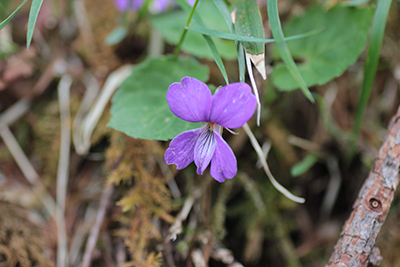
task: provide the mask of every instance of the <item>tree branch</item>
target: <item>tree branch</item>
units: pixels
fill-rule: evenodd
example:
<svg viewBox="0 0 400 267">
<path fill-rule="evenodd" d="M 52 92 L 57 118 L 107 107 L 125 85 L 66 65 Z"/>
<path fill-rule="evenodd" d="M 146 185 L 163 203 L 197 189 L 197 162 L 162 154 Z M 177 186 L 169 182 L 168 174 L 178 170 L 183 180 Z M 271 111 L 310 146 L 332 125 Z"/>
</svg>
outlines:
<svg viewBox="0 0 400 267">
<path fill-rule="evenodd" d="M 327 267 L 343 267 L 347 266 L 356 267 L 365 267 L 369 264 L 378 265 L 382 258 L 379 253 L 379 249 L 375 245 L 377 236 L 387 216 L 396 189 L 399 183 L 400 151 L 400 107 L 394 117 L 393 117 L 389 126 L 388 135 L 379 152 L 374 165 L 361 189 L 353 207 L 353 211 L 343 227 L 343 230 L 329 261 Z"/>
</svg>

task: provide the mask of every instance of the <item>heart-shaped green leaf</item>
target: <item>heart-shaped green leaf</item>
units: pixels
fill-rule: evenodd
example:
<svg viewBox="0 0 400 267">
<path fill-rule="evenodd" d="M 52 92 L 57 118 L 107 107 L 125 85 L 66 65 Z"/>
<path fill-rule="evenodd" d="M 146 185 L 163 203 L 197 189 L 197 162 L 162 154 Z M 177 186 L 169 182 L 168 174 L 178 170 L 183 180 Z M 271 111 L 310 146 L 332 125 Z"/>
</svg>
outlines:
<svg viewBox="0 0 400 267">
<path fill-rule="evenodd" d="M 169 86 L 175 82 L 180 82 L 183 77 L 188 76 L 196 78 L 204 82 L 208 79 L 208 68 L 189 58 L 160 57 L 147 60 L 133 69 L 132 73 L 121 85 L 120 89 L 113 98 L 111 110 L 111 118 L 109 126 L 126 134 L 134 138 L 164 140 L 172 139 L 180 133 L 187 130 L 199 127 L 199 124 L 192 123 L 184 121 L 176 117 L 170 110 L 166 98 L 166 94 Z"/>
<path fill-rule="evenodd" d="M 338 6 L 326 11 L 319 7 L 314 7 L 301 16 L 293 19 L 284 26 L 285 37 L 306 32 L 313 29 L 317 26 L 323 26 L 324 30 L 320 33 L 306 38 L 291 41 L 287 43 L 293 58 L 299 62 L 297 66 L 307 86 L 322 85 L 343 73 L 350 65 L 354 64 L 357 59 L 365 47 L 372 16 L 373 12 L 372 8 L 358 8 L 352 7 Z M 278 63 L 275 66 L 270 76 L 275 86 L 282 90 L 293 90 L 299 87 L 289 72 L 284 64 Z M 278 53 L 274 53 L 275 58 L 278 58 Z"/>
</svg>

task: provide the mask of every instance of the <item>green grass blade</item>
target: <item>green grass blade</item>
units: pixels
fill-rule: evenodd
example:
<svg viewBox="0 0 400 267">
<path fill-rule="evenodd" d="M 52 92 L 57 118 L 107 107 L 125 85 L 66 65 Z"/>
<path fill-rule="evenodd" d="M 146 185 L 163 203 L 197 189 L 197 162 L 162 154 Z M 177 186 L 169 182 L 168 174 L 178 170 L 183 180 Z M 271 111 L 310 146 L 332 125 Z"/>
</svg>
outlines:
<svg viewBox="0 0 400 267">
<path fill-rule="evenodd" d="M 28 23 L 27 36 L 27 49 L 29 49 L 32 39 L 35 26 L 39 12 L 43 2 L 43 0 L 33 0 L 31 6 Z"/>
<path fill-rule="evenodd" d="M 230 33 L 228 33 L 216 30 L 209 29 L 205 27 L 198 25 L 192 25 L 187 29 L 189 30 L 203 34 L 216 37 L 223 39 L 238 41 L 243 42 L 267 43 L 272 43 L 276 41 L 273 39 L 267 39 L 251 37 Z M 323 30 L 322 26 L 319 28 L 315 29 L 308 32 L 284 38 L 285 41 L 289 41 L 303 38 L 317 34 Z"/>
<path fill-rule="evenodd" d="M 219 10 L 221 14 L 225 20 L 231 33 L 235 33 L 235 30 L 231 16 L 231 15 L 227 6 L 223 0 L 214 0 L 214 4 L 216 5 Z"/>
<path fill-rule="evenodd" d="M 220 55 L 213 41 L 210 36 L 204 35 L 203 36 L 208 45 L 213 56 L 214 60 L 219 68 L 225 80 L 226 84 L 229 84 L 228 76 L 222 60 Z"/>
<path fill-rule="evenodd" d="M 364 72 L 364 76 L 361 93 L 356 113 L 355 121 L 353 129 L 353 135 L 348 156 L 348 163 L 353 156 L 355 152 L 356 145 L 360 131 L 363 117 L 369 99 L 379 60 L 379 57 L 383 39 L 387 18 L 392 1 L 393 0 L 379 0 L 377 6 L 374 16 L 370 40 Z"/>
<path fill-rule="evenodd" d="M 290 73 L 296 81 L 300 88 L 308 99 L 313 102 L 315 101 L 312 95 L 304 81 L 291 55 L 288 47 L 284 39 L 284 35 L 282 29 L 279 17 L 278 9 L 277 4 L 277 0 L 267 0 L 267 6 L 269 21 L 271 26 L 271 30 L 277 46 L 279 52 Z"/>
<path fill-rule="evenodd" d="M 236 46 L 237 46 L 238 65 L 239 69 L 239 81 L 241 82 L 245 82 L 245 78 L 246 68 L 245 59 L 244 50 L 243 46 L 241 42 L 237 42 Z"/>
<path fill-rule="evenodd" d="M 214 59 L 223 76 L 226 83 L 227 84 L 229 84 L 228 76 L 221 57 L 218 51 L 214 42 L 211 37 L 205 34 L 203 34 L 203 36 L 205 40 L 208 45 Z M 190 13 L 192 10 L 192 8 L 186 1 L 182 0 L 175 0 L 175 1 L 185 12 Z M 203 28 L 205 28 L 201 18 L 200 17 L 195 11 L 193 15 L 193 20 Z"/>
<path fill-rule="evenodd" d="M 239 35 L 257 38 L 264 38 L 264 32 L 263 25 L 260 12 L 256 0 L 247 0 L 239 2 L 235 6 L 236 10 L 235 15 L 236 18 L 235 23 L 235 27 L 236 31 Z M 257 55 L 261 54 L 264 55 L 265 48 L 264 44 L 260 43 L 248 42 L 242 42 L 246 52 L 252 55 Z"/>
<path fill-rule="evenodd" d="M 24 0 L 17 8 L 16 10 L 0 23 L 0 30 L 5 27 L 5 26 L 15 15 L 22 7 L 28 0 Z"/>
</svg>

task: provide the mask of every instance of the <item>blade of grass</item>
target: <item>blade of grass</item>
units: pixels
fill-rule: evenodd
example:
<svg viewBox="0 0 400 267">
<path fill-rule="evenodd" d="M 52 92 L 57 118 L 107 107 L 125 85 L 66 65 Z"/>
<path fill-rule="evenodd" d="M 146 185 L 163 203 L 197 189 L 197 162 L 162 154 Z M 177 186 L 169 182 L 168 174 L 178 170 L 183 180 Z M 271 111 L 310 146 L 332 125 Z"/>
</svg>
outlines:
<svg viewBox="0 0 400 267">
<path fill-rule="evenodd" d="M 379 57 L 383 39 L 386 23 L 387 18 L 392 1 L 393 0 L 379 0 L 377 6 L 374 16 L 370 40 L 364 72 L 364 76 L 361 93 L 357 109 L 356 114 L 353 130 L 353 134 L 352 139 L 350 145 L 350 149 L 347 158 L 347 163 L 349 164 L 355 152 L 357 142 L 361 127 L 362 121 L 367 104 L 369 99 L 379 60 Z"/>
<path fill-rule="evenodd" d="M 27 50 L 29 49 L 32 39 L 35 26 L 39 12 L 43 2 L 43 0 L 33 0 L 31 6 L 28 23 L 27 36 Z"/>
<path fill-rule="evenodd" d="M 304 94 L 311 102 L 315 101 L 312 95 L 304 81 L 291 55 L 288 47 L 285 41 L 284 36 L 279 17 L 278 9 L 277 4 L 277 0 L 267 0 L 267 6 L 268 16 L 271 27 L 272 34 L 274 38 L 279 52 L 281 56 L 289 71 L 297 83 Z"/>
<path fill-rule="evenodd" d="M 5 26 L 15 15 L 22 7 L 28 0 L 24 0 L 16 9 L 13 13 L 12 13 L 4 20 L 0 23 L 0 30 L 5 27 Z"/>
<path fill-rule="evenodd" d="M 203 36 L 208 45 L 213 56 L 214 60 L 219 68 L 225 80 L 226 84 L 229 84 L 228 76 L 225 68 L 216 46 L 210 36 L 206 35 L 203 34 Z"/>
<path fill-rule="evenodd" d="M 243 46 L 241 42 L 237 42 L 237 46 L 236 44 L 237 50 L 238 59 L 239 75 L 239 81 L 241 82 L 245 82 L 245 74 L 246 68 L 245 59 L 244 50 Z"/>
<path fill-rule="evenodd" d="M 227 84 L 229 84 L 228 76 L 221 57 L 212 38 L 206 34 L 202 34 L 205 40 L 208 45 L 213 57 L 223 76 L 226 83 Z M 193 9 L 186 1 L 178 0 L 175 2 L 185 11 L 190 13 L 189 17 L 194 19 L 193 20 L 198 24 L 202 26 L 201 27 L 205 28 L 203 23 L 200 17 L 194 12 L 195 6 L 198 1 L 196 1 L 193 7 Z M 185 27 L 184 32 L 182 35 L 183 38 L 189 27 L 188 27 L 191 19 L 189 20 L 188 18 L 188 21 Z M 179 44 L 174 52 L 176 52 L 178 48 L 179 49 Z"/>
<path fill-rule="evenodd" d="M 216 5 L 226 22 L 231 34 L 236 35 L 236 32 L 229 9 L 226 4 L 223 0 L 214 0 L 214 4 Z M 245 64 L 244 49 L 242 43 L 234 39 L 237 52 L 238 61 L 239 75 L 239 81 L 241 82 L 245 82 L 245 70 L 246 66 Z"/>
<path fill-rule="evenodd" d="M 241 35 L 230 33 L 223 32 L 206 28 L 202 26 L 198 25 L 193 25 L 188 28 L 188 30 L 189 30 L 203 34 L 216 37 L 223 39 L 238 41 L 244 42 L 267 43 L 273 43 L 276 41 L 273 39 L 266 39 L 253 37 L 249 37 Z M 320 27 L 319 28 L 312 30 L 308 32 L 284 38 L 284 41 L 287 41 L 299 39 L 303 38 L 317 34 L 323 30 L 323 29 L 324 28 Z"/>
<path fill-rule="evenodd" d="M 214 4 L 216 5 L 220 12 L 223 17 L 224 18 L 231 33 L 235 33 L 235 29 L 233 23 L 231 15 L 227 6 L 223 0 L 214 0 Z"/>
</svg>

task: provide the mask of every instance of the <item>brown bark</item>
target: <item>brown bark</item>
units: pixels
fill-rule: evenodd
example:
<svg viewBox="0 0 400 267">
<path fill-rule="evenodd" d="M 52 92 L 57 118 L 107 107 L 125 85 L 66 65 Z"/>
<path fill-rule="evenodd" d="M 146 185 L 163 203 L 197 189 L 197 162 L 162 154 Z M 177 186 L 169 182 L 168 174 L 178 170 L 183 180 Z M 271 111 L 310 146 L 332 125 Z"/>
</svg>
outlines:
<svg viewBox="0 0 400 267">
<path fill-rule="evenodd" d="M 388 135 L 379 152 L 374 165 L 361 189 L 353 207 L 353 211 L 343 227 L 343 230 L 329 261 L 327 267 L 345 267 L 366 266 L 369 264 L 378 265 L 382 258 L 379 254 L 379 250 L 375 245 L 375 241 L 387 215 L 396 189 L 399 183 L 400 151 L 400 107 L 394 117 L 393 117 L 389 126 Z"/>
</svg>

